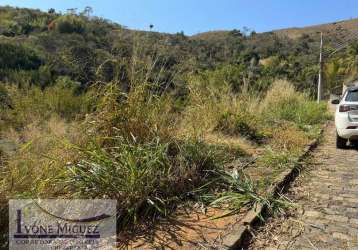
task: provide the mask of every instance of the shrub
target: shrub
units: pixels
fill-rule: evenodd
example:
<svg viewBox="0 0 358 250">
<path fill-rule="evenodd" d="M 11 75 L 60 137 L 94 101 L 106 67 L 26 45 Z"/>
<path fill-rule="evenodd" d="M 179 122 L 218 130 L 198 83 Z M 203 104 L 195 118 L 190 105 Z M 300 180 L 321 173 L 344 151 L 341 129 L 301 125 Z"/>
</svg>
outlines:
<svg viewBox="0 0 358 250">
<path fill-rule="evenodd" d="M 69 75 L 72 79 L 81 82 L 84 86 L 94 81 L 95 77 L 95 70 L 97 66 L 98 66 L 96 62 L 97 58 L 96 54 L 93 48 L 89 46 L 80 43 L 75 45 L 70 46 L 64 49 L 61 54 L 61 60 L 60 67 L 56 69 L 57 73 L 63 74 L 61 71 L 65 72 L 65 75 Z"/>
<path fill-rule="evenodd" d="M 66 16 L 61 16 L 55 20 L 55 26 L 57 31 L 61 33 L 83 33 L 85 30 L 85 24 L 84 20 L 80 17 L 75 15 L 64 15 Z"/>
<path fill-rule="evenodd" d="M 43 62 L 39 55 L 33 50 L 27 47 L 13 43 L 5 42 L 0 42 L 0 69 L 15 69 L 17 70 L 22 69 L 27 70 L 34 69 L 38 69 Z"/>
</svg>

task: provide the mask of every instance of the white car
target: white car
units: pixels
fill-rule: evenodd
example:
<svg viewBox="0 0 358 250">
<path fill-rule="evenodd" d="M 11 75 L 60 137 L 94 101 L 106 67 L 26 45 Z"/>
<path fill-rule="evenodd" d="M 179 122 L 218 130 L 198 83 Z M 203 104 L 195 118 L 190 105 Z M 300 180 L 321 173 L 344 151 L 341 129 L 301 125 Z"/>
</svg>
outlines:
<svg viewBox="0 0 358 250">
<path fill-rule="evenodd" d="M 346 148 L 348 140 L 351 142 L 358 141 L 358 86 L 350 87 L 346 89 L 340 100 L 333 100 L 332 103 L 337 105 L 335 116 L 335 123 L 337 132 L 337 136 L 336 143 L 337 148 Z"/>
</svg>

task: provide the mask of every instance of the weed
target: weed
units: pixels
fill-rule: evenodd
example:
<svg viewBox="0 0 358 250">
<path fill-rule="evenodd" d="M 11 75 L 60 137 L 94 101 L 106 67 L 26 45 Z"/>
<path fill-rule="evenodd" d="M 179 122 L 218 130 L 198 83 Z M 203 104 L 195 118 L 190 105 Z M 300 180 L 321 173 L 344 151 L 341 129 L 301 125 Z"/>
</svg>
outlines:
<svg viewBox="0 0 358 250">
<path fill-rule="evenodd" d="M 235 171 L 230 173 L 228 172 L 217 172 L 218 176 L 218 181 L 225 191 L 217 193 L 215 196 L 206 197 L 206 199 L 212 199 L 210 205 L 215 206 L 223 206 L 229 208 L 230 211 L 219 218 L 237 213 L 239 213 L 243 207 L 257 207 L 257 205 L 265 206 L 271 213 L 283 212 L 284 210 L 289 204 L 286 199 L 283 199 L 283 196 L 278 198 L 272 196 L 272 194 L 263 194 L 259 192 L 258 185 L 256 184 L 248 177 L 242 172 Z"/>
<path fill-rule="evenodd" d="M 266 136 L 264 132 L 260 130 L 257 125 L 259 120 L 254 115 L 247 112 L 239 112 L 235 114 L 227 112 L 223 114 L 221 118 L 219 119 L 218 124 L 216 129 L 221 132 L 225 134 L 232 135 L 240 135 L 254 141 L 261 143 Z"/>
<path fill-rule="evenodd" d="M 258 166 L 261 166 L 271 168 L 277 170 L 290 167 L 291 165 L 295 163 L 295 155 L 287 151 L 275 151 L 268 147 L 266 149 L 264 153 L 257 161 Z"/>
</svg>

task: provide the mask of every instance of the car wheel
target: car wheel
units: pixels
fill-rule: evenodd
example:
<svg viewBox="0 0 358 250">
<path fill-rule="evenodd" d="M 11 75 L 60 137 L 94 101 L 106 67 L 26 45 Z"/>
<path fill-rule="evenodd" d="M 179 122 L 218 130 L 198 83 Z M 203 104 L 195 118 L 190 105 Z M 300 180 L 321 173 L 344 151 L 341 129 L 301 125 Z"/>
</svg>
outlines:
<svg viewBox="0 0 358 250">
<path fill-rule="evenodd" d="M 347 146 L 347 142 L 348 140 L 343 138 L 338 135 L 338 134 L 337 132 L 336 141 L 336 147 L 339 149 L 345 149 Z"/>
</svg>

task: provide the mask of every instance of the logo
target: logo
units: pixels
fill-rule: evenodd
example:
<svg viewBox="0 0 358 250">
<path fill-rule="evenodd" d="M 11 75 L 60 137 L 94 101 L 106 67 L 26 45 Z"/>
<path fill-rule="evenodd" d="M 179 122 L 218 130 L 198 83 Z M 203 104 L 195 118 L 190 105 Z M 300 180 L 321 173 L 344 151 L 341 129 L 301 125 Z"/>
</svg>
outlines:
<svg viewBox="0 0 358 250">
<path fill-rule="evenodd" d="M 58 199 L 48 200 L 31 200 L 9 200 L 9 248 L 12 249 L 107 249 L 115 249 L 116 235 L 116 200 L 62 200 Z"/>
</svg>

